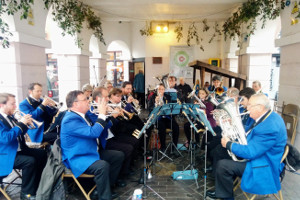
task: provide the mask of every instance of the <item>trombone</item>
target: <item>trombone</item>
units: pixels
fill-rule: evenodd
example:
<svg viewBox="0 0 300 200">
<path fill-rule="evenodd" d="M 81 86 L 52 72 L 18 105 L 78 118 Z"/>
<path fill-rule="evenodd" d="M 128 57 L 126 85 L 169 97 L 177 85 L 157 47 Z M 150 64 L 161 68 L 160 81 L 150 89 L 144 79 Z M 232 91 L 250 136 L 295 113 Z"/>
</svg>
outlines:
<svg viewBox="0 0 300 200">
<path fill-rule="evenodd" d="M 30 129 L 35 129 L 40 127 L 45 122 L 40 122 L 36 120 L 31 117 L 31 121 L 33 121 L 28 125 L 26 126 Z M 23 116 L 27 115 L 26 114 L 19 110 L 16 110 L 13 115 L 15 119 L 19 122 L 20 122 L 23 117 Z"/>
</svg>

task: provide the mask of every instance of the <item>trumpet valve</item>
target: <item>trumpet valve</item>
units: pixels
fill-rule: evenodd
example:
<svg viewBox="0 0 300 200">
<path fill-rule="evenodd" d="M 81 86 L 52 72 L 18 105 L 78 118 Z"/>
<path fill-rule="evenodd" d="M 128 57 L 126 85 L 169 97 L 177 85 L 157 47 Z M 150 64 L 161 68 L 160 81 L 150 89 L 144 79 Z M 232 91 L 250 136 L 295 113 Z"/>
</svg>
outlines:
<svg viewBox="0 0 300 200">
<path fill-rule="evenodd" d="M 140 131 L 137 129 L 135 129 L 132 134 L 132 135 L 138 139 L 139 139 Z"/>
</svg>

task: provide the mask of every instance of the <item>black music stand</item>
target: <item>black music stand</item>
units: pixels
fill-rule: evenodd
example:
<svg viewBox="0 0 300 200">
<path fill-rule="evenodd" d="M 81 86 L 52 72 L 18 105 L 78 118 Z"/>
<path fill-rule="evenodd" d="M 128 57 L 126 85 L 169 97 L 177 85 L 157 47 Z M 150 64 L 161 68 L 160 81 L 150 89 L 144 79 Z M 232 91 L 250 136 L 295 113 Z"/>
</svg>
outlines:
<svg viewBox="0 0 300 200">
<path fill-rule="evenodd" d="M 146 181 L 147 179 L 147 171 L 146 154 L 146 137 L 147 137 L 146 133 L 146 129 L 147 129 L 152 125 L 155 120 L 156 122 L 156 120 L 159 115 L 160 111 L 162 108 L 162 106 L 158 106 L 153 109 L 154 110 L 150 113 L 149 117 L 150 116 L 145 124 L 141 130 L 138 136 L 139 139 L 144 133 L 144 164 L 143 177 L 144 175 L 143 182 L 143 186 L 139 189 L 141 189 L 146 192 L 143 192 L 143 199 L 146 199 L 147 197 L 147 188 L 151 190 L 154 193 L 160 198 L 164 200 L 165 199 L 161 196 L 153 189 L 149 186 L 148 186 Z M 133 196 L 130 196 L 130 200 L 132 197 Z"/>
<path fill-rule="evenodd" d="M 190 173 L 194 176 L 194 179 L 196 183 L 197 188 L 199 188 L 197 177 L 195 171 L 196 173 L 195 166 L 195 143 L 194 139 L 195 135 L 195 132 L 199 133 L 200 132 L 190 118 L 189 115 L 195 117 L 193 118 L 197 118 L 196 114 L 194 113 L 198 112 L 195 110 L 200 107 L 198 104 L 183 104 L 182 107 L 182 112 L 188 120 L 190 124 L 191 129 L 190 138 L 189 152 L 190 154 L 190 162 L 188 166 L 186 167 L 185 168 L 182 173 L 183 173 L 188 169 L 190 169 Z"/>
<path fill-rule="evenodd" d="M 176 114 L 180 114 L 182 106 L 180 104 L 174 103 L 170 103 L 168 104 L 164 104 L 162 107 L 161 111 L 159 115 L 161 116 L 166 115 L 170 115 L 171 119 L 171 130 L 173 121 L 172 123 L 173 117 L 172 119 L 173 114 L 176 115 Z M 170 152 L 173 153 L 173 151 L 172 147 L 174 147 L 177 152 L 183 157 L 183 156 L 179 150 L 177 148 L 173 142 L 172 140 L 171 143 L 168 144 L 164 152 L 163 153 L 160 149 L 159 151 L 163 156 L 157 161 L 160 161 L 166 157 L 173 162 L 173 159 L 172 159 L 166 155 L 167 150 L 170 148 Z"/>
<path fill-rule="evenodd" d="M 206 183 L 207 175 L 207 144 L 207 137 L 208 129 L 212 134 L 213 136 L 217 136 L 216 135 L 210 124 L 210 123 L 207 119 L 207 117 L 204 111 L 198 108 L 199 109 L 196 109 L 198 115 L 201 120 L 204 124 L 205 130 L 205 156 L 204 177 L 204 199 L 206 199 L 206 187 L 207 181 Z"/>
</svg>

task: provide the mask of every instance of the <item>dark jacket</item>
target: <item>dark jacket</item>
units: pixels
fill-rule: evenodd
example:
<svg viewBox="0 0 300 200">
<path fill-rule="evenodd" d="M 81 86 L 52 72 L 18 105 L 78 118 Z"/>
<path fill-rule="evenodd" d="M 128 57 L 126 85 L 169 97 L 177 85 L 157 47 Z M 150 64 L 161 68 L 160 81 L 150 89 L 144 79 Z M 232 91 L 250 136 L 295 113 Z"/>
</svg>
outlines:
<svg viewBox="0 0 300 200">
<path fill-rule="evenodd" d="M 64 163 L 63 165 L 62 160 L 60 144 L 57 144 L 61 141 L 58 138 L 54 143 L 54 144 L 51 151 L 46 165 L 43 171 L 39 185 L 37 192 L 36 197 L 37 200 L 46 200 L 50 199 L 51 194 L 53 190 L 53 188 L 58 179 L 59 179 L 65 168 Z"/>
</svg>

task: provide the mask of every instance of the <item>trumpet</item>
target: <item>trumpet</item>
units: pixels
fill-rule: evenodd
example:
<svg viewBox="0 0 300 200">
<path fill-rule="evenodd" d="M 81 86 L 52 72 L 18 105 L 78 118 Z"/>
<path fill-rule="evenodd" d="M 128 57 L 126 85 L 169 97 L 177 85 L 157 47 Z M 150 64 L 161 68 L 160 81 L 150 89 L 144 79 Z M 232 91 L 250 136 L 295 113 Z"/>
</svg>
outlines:
<svg viewBox="0 0 300 200">
<path fill-rule="evenodd" d="M 44 122 L 40 122 L 32 118 L 31 119 L 32 122 L 28 125 L 26 126 L 30 129 L 35 129 L 40 127 L 43 123 Z M 13 115 L 15 119 L 19 122 L 20 122 L 23 117 L 23 116 L 27 115 L 19 110 L 16 110 Z"/>
<path fill-rule="evenodd" d="M 93 102 L 89 104 L 90 108 L 91 109 L 89 109 L 91 113 L 96 114 L 94 115 L 99 115 L 98 110 L 98 104 L 95 102 Z M 120 112 L 113 110 L 111 111 L 107 111 L 106 117 L 109 117 L 113 115 L 113 114 L 117 114 Z"/>
<path fill-rule="evenodd" d="M 122 112 L 121 113 L 122 117 L 126 120 L 131 120 L 134 114 L 135 113 L 131 113 L 122 108 L 122 104 L 124 107 L 124 104 L 125 103 L 121 102 L 117 104 L 106 104 L 110 107 L 116 107 L 120 108 Z M 127 117 L 123 114 L 124 112 L 127 116 Z"/>
<path fill-rule="evenodd" d="M 57 102 L 49 97 L 48 96 L 44 96 L 44 99 L 48 98 L 46 99 L 48 99 L 52 102 L 53 106 L 47 105 L 49 107 L 56 108 L 58 110 L 63 106 L 63 102 Z"/>
<path fill-rule="evenodd" d="M 133 106 L 133 108 L 138 115 L 139 115 L 141 111 L 140 106 L 138 100 L 134 99 L 132 102 Z M 132 96 L 130 93 L 129 96 Z"/>
</svg>

